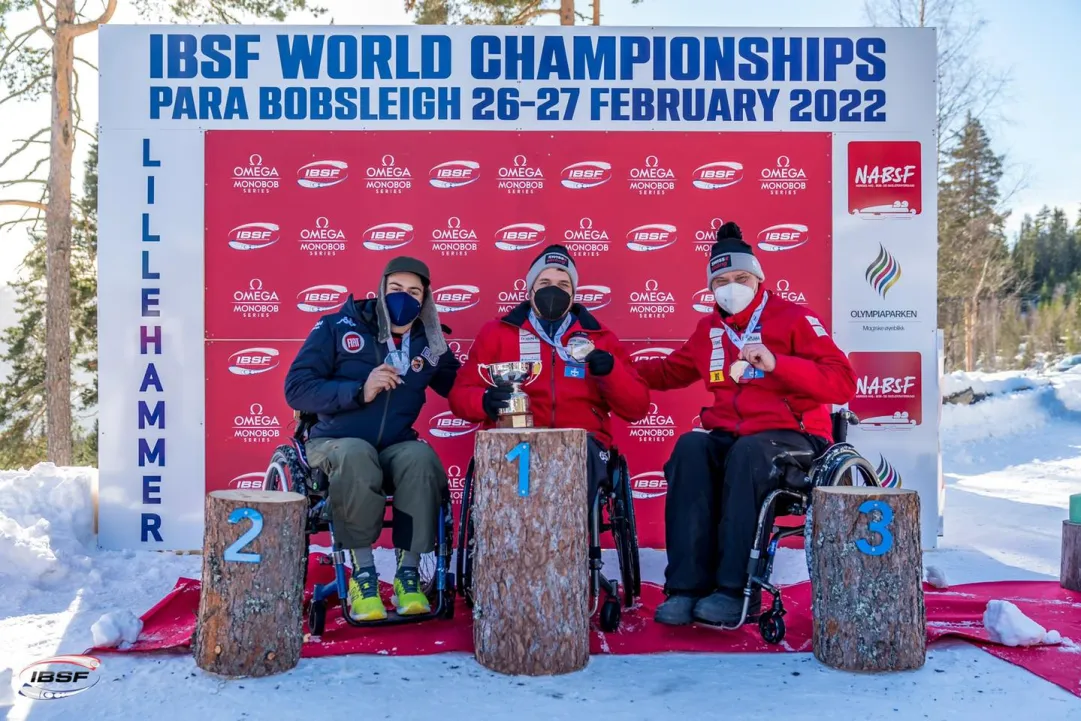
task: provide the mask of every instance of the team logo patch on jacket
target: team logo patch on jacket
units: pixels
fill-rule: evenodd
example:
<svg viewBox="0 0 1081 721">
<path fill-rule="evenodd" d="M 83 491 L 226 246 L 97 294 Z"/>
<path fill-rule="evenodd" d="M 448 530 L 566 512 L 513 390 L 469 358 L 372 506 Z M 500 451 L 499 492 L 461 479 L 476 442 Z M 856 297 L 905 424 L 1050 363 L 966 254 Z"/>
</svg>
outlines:
<svg viewBox="0 0 1081 721">
<path fill-rule="evenodd" d="M 430 348 L 426 347 L 421 354 L 422 357 L 427 360 L 430 365 L 435 366 L 438 364 L 438 359 L 434 357 L 433 353 L 432 353 Z"/>
<path fill-rule="evenodd" d="M 424 359 L 418 355 L 412 359 L 411 363 L 411 367 L 414 372 L 419 372 L 423 369 L 424 365 Z"/>
<path fill-rule="evenodd" d="M 342 347 L 346 352 L 355 354 L 360 352 L 364 346 L 364 341 L 362 336 L 356 331 L 349 331 L 342 335 Z"/>
</svg>

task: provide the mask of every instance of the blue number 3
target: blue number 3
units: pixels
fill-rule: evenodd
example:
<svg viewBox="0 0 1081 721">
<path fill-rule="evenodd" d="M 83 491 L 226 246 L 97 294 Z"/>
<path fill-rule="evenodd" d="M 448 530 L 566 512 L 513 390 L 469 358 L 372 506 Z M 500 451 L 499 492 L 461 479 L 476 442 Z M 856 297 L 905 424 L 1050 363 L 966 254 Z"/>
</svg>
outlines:
<svg viewBox="0 0 1081 721">
<path fill-rule="evenodd" d="M 251 520 L 251 528 L 226 549 L 224 553 L 224 561 L 230 561 L 252 563 L 258 563 L 262 560 L 259 553 L 242 553 L 241 550 L 259 536 L 263 527 L 263 518 L 260 512 L 251 508 L 239 508 L 232 511 L 228 518 L 229 524 L 235 524 L 246 518 Z"/>
<path fill-rule="evenodd" d="M 877 521 L 872 519 L 868 523 L 867 528 L 868 532 L 880 534 L 881 540 L 879 544 L 873 545 L 864 539 L 857 539 L 855 543 L 857 547 L 862 553 L 873 556 L 881 556 L 888 552 L 893 544 L 893 535 L 887 528 L 894 518 L 892 508 L 886 502 L 878 500 L 867 500 L 859 508 L 860 514 L 870 514 L 877 510 L 881 515 L 881 519 Z"/>
</svg>

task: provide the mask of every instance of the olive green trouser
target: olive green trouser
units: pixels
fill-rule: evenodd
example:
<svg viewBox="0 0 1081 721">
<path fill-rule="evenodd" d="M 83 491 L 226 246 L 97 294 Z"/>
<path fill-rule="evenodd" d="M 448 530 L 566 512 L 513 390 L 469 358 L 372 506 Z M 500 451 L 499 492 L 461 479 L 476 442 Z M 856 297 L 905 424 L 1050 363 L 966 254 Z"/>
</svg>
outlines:
<svg viewBox="0 0 1081 721">
<path fill-rule="evenodd" d="M 324 470 L 329 479 L 329 502 L 335 540 L 344 549 L 359 549 L 372 546 L 380 535 L 385 515 L 386 496 L 392 494 L 394 510 L 392 540 L 396 548 L 421 554 L 434 550 L 437 517 L 442 494 L 448 486 L 446 473 L 435 451 L 426 443 L 414 440 L 394 444 L 378 452 L 371 444 L 359 438 L 315 438 L 306 443 L 307 458 L 311 466 Z"/>
</svg>

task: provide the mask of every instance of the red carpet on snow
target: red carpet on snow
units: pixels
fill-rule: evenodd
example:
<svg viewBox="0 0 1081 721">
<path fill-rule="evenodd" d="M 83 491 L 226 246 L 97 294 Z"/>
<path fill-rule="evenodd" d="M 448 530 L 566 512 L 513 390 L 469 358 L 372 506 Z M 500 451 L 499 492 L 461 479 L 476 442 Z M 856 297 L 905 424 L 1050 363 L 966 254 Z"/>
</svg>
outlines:
<svg viewBox="0 0 1081 721">
<path fill-rule="evenodd" d="M 967 640 L 997 657 L 1021 667 L 1081 697 L 1081 593 L 1066 591 L 1053 581 L 1025 582 L 1004 581 L 961 585 L 942 591 L 925 585 L 929 643 L 951 636 Z M 664 598 L 660 587 L 644 583 L 640 606 L 623 612 L 620 632 L 606 634 L 593 627 L 591 653 L 625 655 L 670 652 L 810 652 L 812 627 L 810 583 L 806 582 L 784 588 L 787 634 L 782 645 L 774 646 L 763 642 L 754 623 L 732 633 L 698 626 L 668 627 L 652 622 L 653 611 Z M 314 657 L 353 654 L 414 655 L 473 651 L 471 614 L 459 597 L 453 619 L 378 628 L 353 628 L 344 623 L 337 608 L 329 610 L 326 630 L 321 638 L 310 638 L 303 646 L 302 657 Z M 137 642 L 123 652 L 187 651 L 194 631 L 200 591 L 198 580 L 181 578 L 171 593 L 142 616 L 144 627 Z M 988 600 L 1008 600 L 1048 630 L 1058 630 L 1065 640 L 1062 645 L 1027 648 L 1011 648 L 991 643 L 981 621 Z M 333 567 L 320 562 L 321 554 L 313 554 L 308 581 L 324 583 L 333 579 Z M 120 652 L 116 649 L 93 648 L 92 652 Z M 384 583 L 384 595 L 389 596 L 389 587 Z"/>
</svg>

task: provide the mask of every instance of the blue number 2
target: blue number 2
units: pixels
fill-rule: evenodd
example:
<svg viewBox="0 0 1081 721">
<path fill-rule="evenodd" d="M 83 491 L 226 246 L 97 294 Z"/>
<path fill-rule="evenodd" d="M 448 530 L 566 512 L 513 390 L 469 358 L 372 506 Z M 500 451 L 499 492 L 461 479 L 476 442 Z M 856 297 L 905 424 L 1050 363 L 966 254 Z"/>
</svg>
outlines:
<svg viewBox="0 0 1081 721">
<path fill-rule="evenodd" d="M 260 536 L 263 526 L 263 518 L 261 513 L 251 508 L 239 508 L 232 511 L 228 518 L 229 524 L 235 524 L 246 518 L 252 521 L 251 528 L 226 549 L 224 553 L 224 560 L 229 561 L 253 563 L 259 563 L 262 557 L 257 553 L 243 553 L 239 551 Z"/>
<path fill-rule="evenodd" d="M 858 549 L 865 554 L 875 556 L 881 556 L 888 552 L 893 544 L 893 535 L 887 528 L 892 521 L 894 516 L 892 509 L 886 502 L 878 500 L 867 500 L 859 508 L 860 514 L 870 514 L 877 510 L 881 515 L 881 519 L 877 521 L 872 519 L 868 523 L 867 528 L 868 532 L 880 534 L 881 540 L 879 544 L 873 545 L 864 539 L 857 539 L 855 543 Z"/>
<path fill-rule="evenodd" d="M 528 442 L 521 442 L 510 451 L 506 456 L 506 460 L 510 461 L 519 460 L 518 475 L 518 495 L 524 497 L 529 496 L 530 452 L 530 446 Z"/>
</svg>

